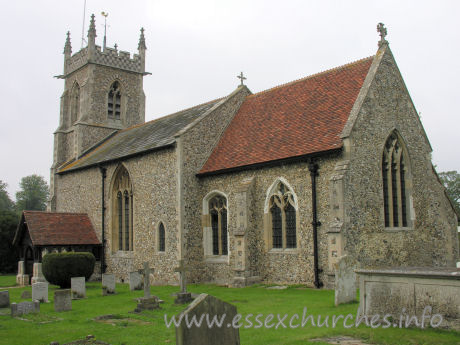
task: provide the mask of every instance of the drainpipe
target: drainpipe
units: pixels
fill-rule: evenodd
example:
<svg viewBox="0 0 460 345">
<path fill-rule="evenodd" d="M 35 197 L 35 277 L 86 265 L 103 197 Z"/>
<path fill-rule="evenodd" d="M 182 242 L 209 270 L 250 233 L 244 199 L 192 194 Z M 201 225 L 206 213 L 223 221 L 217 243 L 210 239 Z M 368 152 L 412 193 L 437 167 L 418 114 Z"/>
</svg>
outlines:
<svg viewBox="0 0 460 345">
<path fill-rule="evenodd" d="M 102 242 L 101 263 L 101 274 L 105 273 L 106 266 L 105 263 L 105 210 L 105 186 L 106 170 L 108 170 L 104 167 L 100 166 L 100 170 L 102 179 L 102 219 Z"/>
<path fill-rule="evenodd" d="M 313 232 L 313 239 L 314 261 L 314 285 L 316 288 L 320 288 L 324 285 L 319 281 L 319 274 L 322 270 L 319 269 L 318 258 L 318 227 L 322 223 L 318 221 L 317 208 L 317 196 L 316 179 L 319 174 L 318 173 L 319 165 L 310 160 L 308 164 L 308 168 L 310 172 L 312 189 L 312 214 L 313 222 L 312 220 Z"/>
</svg>

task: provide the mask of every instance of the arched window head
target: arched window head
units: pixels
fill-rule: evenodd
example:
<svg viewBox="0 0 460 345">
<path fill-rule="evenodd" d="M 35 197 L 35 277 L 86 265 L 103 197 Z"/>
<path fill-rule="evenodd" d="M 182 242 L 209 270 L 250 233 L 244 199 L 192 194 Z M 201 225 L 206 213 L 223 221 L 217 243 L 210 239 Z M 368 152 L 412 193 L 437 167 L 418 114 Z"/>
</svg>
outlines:
<svg viewBox="0 0 460 345">
<path fill-rule="evenodd" d="M 385 144 L 382 160 L 382 171 L 384 210 L 384 221 L 385 227 L 394 228 L 409 226 L 409 194 L 407 183 L 409 179 L 407 150 L 405 148 L 404 144 L 397 133 L 393 132 L 388 138 Z"/>
<path fill-rule="evenodd" d="M 161 252 L 165 252 L 165 241 L 166 243 L 165 229 L 164 225 L 161 221 L 158 228 L 158 251 Z"/>
<path fill-rule="evenodd" d="M 228 255 L 228 247 L 227 224 L 227 203 L 226 198 L 220 195 L 215 195 L 209 202 L 209 213 L 211 217 L 212 239 L 212 255 Z"/>
<path fill-rule="evenodd" d="M 109 118 L 119 120 L 121 117 L 121 94 L 120 85 L 118 81 L 115 81 L 111 86 L 109 91 L 108 98 L 108 116 Z"/>
<path fill-rule="evenodd" d="M 72 86 L 70 105 L 70 124 L 73 125 L 78 119 L 80 112 L 80 88 L 79 86 L 76 82 L 73 87 Z"/>
<path fill-rule="evenodd" d="M 121 165 L 117 170 L 113 178 L 112 187 L 112 196 L 113 200 L 112 205 L 112 251 L 129 251 L 133 251 L 133 196 L 129 174 L 127 170 Z"/>
<path fill-rule="evenodd" d="M 297 247 L 297 238 L 296 234 L 297 222 L 295 203 L 295 199 L 292 192 L 281 180 L 272 191 L 269 202 L 271 233 L 271 247 L 278 249 L 292 249 Z"/>
</svg>

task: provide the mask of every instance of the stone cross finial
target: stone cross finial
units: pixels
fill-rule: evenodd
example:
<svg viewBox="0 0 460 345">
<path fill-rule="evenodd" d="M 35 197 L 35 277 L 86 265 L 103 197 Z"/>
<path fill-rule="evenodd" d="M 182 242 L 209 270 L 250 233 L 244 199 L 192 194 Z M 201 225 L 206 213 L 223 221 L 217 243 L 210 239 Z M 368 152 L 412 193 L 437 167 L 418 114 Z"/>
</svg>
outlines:
<svg viewBox="0 0 460 345">
<path fill-rule="evenodd" d="M 240 74 L 240 75 L 237 76 L 237 79 L 238 77 L 241 81 L 240 87 L 241 86 L 245 85 L 244 84 L 244 80 L 248 79 L 245 77 L 244 76 L 242 71 Z"/>
<path fill-rule="evenodd" d="M 180 276 L 180 281 L 181 293 L 186 293 L 186 279 L 185 275 L 188 270 L 188 268 L 184 266 L 184 264 L 183 260 L 179 260 L 179 266 L 175 268 L 175 272 L 179 272 Z"/>
<path fill-rule="evenodd" d="M 387 29 L 386 29 L 384 24 L 383 23 L 379 23 L 377 26 L 377 32 L 379 32 L 380 37 L 380 41 L 378 42 L 378 46 L 380 47 L 384 44 L 388 43 L 386 39 L 385 38 L 387 35 Z"/>
<path fill-rule="evenodd" d="M 114 47 L 115 51 L 117 51 L 118 47 L 118 46 L 115 42 Z"/>
</svg>

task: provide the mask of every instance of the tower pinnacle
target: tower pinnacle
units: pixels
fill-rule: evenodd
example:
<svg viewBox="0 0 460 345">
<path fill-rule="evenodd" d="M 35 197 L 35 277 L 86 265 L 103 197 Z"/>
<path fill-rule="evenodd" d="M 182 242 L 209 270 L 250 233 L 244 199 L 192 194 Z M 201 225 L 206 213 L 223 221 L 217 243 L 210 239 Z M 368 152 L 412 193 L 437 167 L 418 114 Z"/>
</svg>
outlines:
<svg viewBox="0 0 460 345">
<path fill-rule="evenodd" d="M 138 50 L 140 51 L 144 50 L 144 51 L 148 48 L 146 48 L 144 32 L 144 28 L 142 27 L 140 31 L 142 31 L 141 32 L 138 45 Z"/>
<path fill-rule="evenodd" d="M 70 31 L 68 31 L 67 34 L 66 40 L 64 48 L 64 54 L 66 58 L 71 56 L 72 52 L 71 42 L 70 37 Z"/>
</svg>

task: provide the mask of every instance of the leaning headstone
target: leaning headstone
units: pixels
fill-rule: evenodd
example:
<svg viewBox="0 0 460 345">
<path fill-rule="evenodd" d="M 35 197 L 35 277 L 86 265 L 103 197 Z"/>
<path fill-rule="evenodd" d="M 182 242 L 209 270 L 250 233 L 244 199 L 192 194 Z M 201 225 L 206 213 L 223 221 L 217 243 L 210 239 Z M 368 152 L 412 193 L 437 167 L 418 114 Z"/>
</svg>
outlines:
<svg viewBox="0 0 460 345">
<path fill-rule="evenodd" d="M 130 272 L 129 277 L 129 281 L 130 291 L 139 290 L 143 289 L 142 288 L 142 278 L 138 271 L 134 271 L 136 272 Z"/>
<path fill-rule="evenodd" d="M 189 302 L 193 300 L 191 294 L 192 293 L 187 292 L 186 289 L 186 271 L 188 271 L 188 268 L 184 266 L 184 264 L 183 260 L 179 260 L 179 267 L 175 268 L 175 271 L 180 273 L 180 286 L 181 290 L 176 296 L 175 303 L 178 304 L 184 304 Z"/>
<path fill-rule="evenodd" d="M 226 322 L 231 322 L 237 314 L 237 308 L 230 304 L 220 300 L 213 296 L 205 294 L 202 294 L 192 302 L 175 320 L 182 319 L 181 324 L 176 329 L 176 345 L 216 344 L 223 345 L 240 345 L 239 327 L 228 327 L 228 323 L 221 327 L 215 327 L 209 328 L 207 324 L 203 321 L 199 327 L 193 323 L 191 327 L 187 327 L 186 319 L 191 320 L 194 316 L 198 320 L 205 314 L 209 315 L 210 321 L 215 317 L 219 320 L 224 317 Z"/>
<path fill-rule="evenodd" d="M 42 269 L 42 263 L 34 263 L 33 268 L 33 276 L 31 280 L 31 284 L 33 284 L 39 282 L 46 282 L 46 280 L 43 274 Z"/>
<path fill-rule="evenodd" d="M 6 308 L 10 306 L 10 302 L 9 291 L 1 291 L 0 294 L 0 308 Z"/>
<path fill-rule="evenodd" d="M 63 290 L 56 290 L 54 293 L 54 308 L 56 312 L 58 312 L 67 311 L 72 309 L 71 294 L 71 290 L 69 289 L 65 289 Z"/>
<path fill-rule="evenodd" d="M 351 302 L 356 300 L 357 287 L 356 280 L 356 275 L 354 271 L 356 268 L 356 264 L 354 260 L 349 256 L 345 255 L 346 256 L 339 257 L 335 266 L 335 305 L 337 306 L 341 304 Z"/>
<path fill-rule="evenodd" d="M 72 277 L 71 280 L 71 284 L 72 298 L 75 299 L 79 299 L 86 298 L 86 292 L 85 277 Z"/>
<path fill-rule="evenodd" d="M 28 299 L 32 298 L 31 292 L 28 290 L 24 290 L 26 291 L 23 291 L 21 295 L 21 299 Z"/>
<path fill-rule="evenodd" d="M 32 300 L 34 301 L 38 300 L 39 302 L 43 302 L 47 303 L 48 301 L 48 283 L 46 282 L 38 282 L 33 284 L 32 285 Z"/>
<path fill-rule="evenodd" d="M 40 310 L 40 302 L 38 301 L 35 301 L 31 302 L 11 303 L 11 316 L 13 317 L 31 313 L 38 313 Z"/>
</svg>

